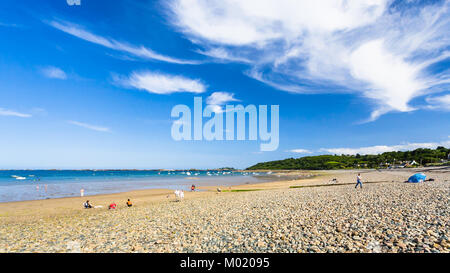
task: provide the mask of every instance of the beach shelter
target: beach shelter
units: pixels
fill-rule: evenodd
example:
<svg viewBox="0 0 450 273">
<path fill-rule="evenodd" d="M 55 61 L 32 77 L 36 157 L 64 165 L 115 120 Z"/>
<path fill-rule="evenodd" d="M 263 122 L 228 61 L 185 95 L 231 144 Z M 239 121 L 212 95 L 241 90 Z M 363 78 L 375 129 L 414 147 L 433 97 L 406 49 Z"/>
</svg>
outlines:
<svg viewBox="0 0 450 273">
<path fill-rule="evenodd" d="M 416 183 L 425 181 L 426 177 L 426 175 L 422 173 L 417 173 L 415 174 L 410 177 L 409 176 L 408 182 L 412 183 Z"/>
</svg>

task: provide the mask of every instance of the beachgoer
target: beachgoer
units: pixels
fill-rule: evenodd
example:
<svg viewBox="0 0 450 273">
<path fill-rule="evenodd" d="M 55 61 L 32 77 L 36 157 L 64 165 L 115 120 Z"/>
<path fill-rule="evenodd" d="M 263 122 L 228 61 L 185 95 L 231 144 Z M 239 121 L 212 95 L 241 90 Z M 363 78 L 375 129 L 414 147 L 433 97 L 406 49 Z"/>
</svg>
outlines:
<svg viewBox="0 0 450 273">
<path fill-rule="evenodd" d="M 80 192 L 80 196 L 83 197 L 84 195 L 84 189 L 81 189 Z"/>
<path fill-rule="evenodd" d="M 191 191 L 195 191 L 195 185 L 192 185 L 191 187 Z"/>
<path fill-rule="evenodd" d="M 109 205 L 108 209 L 116 209 L 117 205 L 116 206 L 115 202 L 113 202 Z"/>
<path fill-rule="evenodd" d="M 174 191 L 177 201 L 181 201 L 184 197 L 184 192 L 181 190 L 175 190 L 175 193 Z"/>
<path fill-rule="evenodd" d="M 127 200 L 126 204 L 128 207 L 132 207 L 132 203 L 129 198 L 128 201 Z"/>
<path fill-rule="evenodd" d="M 84 208 L 87 209 L 93 208 L 92 207 L 92 206 L 89 202 L 89 200 L 87 200 L 84 204 Z"/>
<path fill-rule="evenodd" d="M 358 186 L 359 184 L 361 189 L 362 187 L 362 182 L 361 178 L 362 180 L 360 173 L 358 173 L 357 178 L 357 184 L 356 182 L 355 188 L 359 187 Z"/>
</svg>

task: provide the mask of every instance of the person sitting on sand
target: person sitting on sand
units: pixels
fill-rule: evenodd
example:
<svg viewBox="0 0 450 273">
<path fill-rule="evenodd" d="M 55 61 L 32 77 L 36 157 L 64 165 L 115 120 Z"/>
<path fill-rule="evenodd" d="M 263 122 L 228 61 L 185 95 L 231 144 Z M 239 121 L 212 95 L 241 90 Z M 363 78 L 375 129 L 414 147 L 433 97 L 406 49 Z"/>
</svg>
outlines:
<svg viewBox="0 0 450 273">
<path fill-rule="evenodd" d="M 108 209 L 116 209 L 117 205 L 116 206 L 115 202 L 113 202 L 109 205 Z"/>
<path fill-rule="evenodd" d="M 132 207 L 132 203 L 129 198 L 128 201 L 127 200 L 126 204 L 128 207 Z"/>
<path fill-rule="evenodd" d="M 357 182 L 355 186 L 356 189 L 358 186 L 359 184 L 361 189 L 362 188 L 362 184 L 361 177 L 360 173 L 358 173 L 357 178 Z"/>
<path fill-rule="evenodd" d="M 93 208 L 92 207 L 92 206 L 89 202 L 89 200 L 87 200 L 84 204 L 84 208 L 87 209 Z"/>
</svg>

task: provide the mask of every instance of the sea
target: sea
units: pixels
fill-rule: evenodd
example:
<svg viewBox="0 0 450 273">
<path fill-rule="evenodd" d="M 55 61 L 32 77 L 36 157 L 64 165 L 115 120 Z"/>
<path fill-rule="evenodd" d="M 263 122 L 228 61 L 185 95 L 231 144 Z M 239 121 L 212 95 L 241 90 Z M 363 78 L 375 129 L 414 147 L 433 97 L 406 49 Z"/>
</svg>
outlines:
<svg viewBox="0 0 450 273">
<path fill-rule="evenodd" d="M 277 179 L 269 174 L 262 172 L 246 172 L 225 170 L 107 170 L 0 170 L 0 202 L 7 202 L 45 199 L 80 196 L 83 192 L 83 196 L 114 193 L 145 189 L 168 189 L 190 191 L 191 185 L 200 186 L 209 186 L 220 185 L 224 187 L 228 187 L 237 185 L 258 183 Z"/>
</svg>

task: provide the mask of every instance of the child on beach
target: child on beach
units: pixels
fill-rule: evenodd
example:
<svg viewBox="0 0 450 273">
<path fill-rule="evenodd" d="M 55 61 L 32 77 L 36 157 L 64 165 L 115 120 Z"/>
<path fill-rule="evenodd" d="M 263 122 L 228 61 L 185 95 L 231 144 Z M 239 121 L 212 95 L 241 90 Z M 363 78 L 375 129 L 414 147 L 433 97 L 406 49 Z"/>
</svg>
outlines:
<svg viewBox="0 0 450 273">
<path fill-rule="evenodd" d="M 358 173 L 357 178 L 357 182 L 355 186 L 356 189 L 358 186 L 359 184 L 361 189 L 362 188 L 362 184 L 361 177 L 360 173 Z"/>
<path fill-rule="evenodd" d="M 128 201 L 126 203 L 128 207 L 132 207 L 132 203 L 129 198 Z"/>
</svg>

